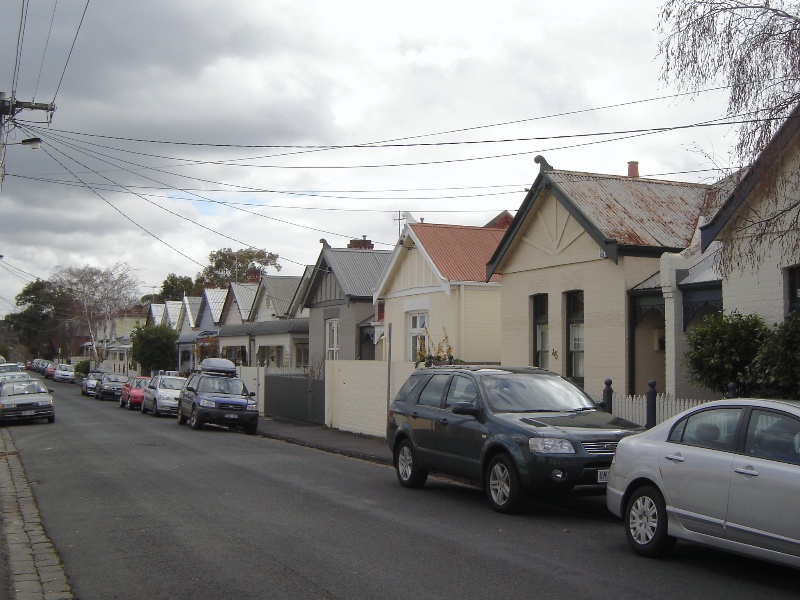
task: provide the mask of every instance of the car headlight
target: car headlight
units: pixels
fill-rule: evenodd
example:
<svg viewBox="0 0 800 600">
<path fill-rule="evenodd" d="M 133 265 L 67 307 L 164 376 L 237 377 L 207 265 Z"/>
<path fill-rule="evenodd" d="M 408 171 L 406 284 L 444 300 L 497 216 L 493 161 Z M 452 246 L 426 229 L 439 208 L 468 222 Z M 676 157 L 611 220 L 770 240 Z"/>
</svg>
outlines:
<svg viewBox="0 0 800 600">
<path fill-rule="evenodd" d="M 216 408 L 216 405 L 214 401 L 210 400 L 201 399 L 199 403 L 200 406 L 203 407 L 212 408 Z"/>
<path fill-rule="evenodd" d="M 247 404 L 246 410 L 249 411 L 258 411 L 258 405 L 256 404 Z"/>
<path fill-rule="evenodd" d="M 568 440 L 561 438 L 529 438 L 529 448 L 531 452 L 538 453 L 563 454 L 574 454 L 575 450 L 571 442 Z"/>
</svg>

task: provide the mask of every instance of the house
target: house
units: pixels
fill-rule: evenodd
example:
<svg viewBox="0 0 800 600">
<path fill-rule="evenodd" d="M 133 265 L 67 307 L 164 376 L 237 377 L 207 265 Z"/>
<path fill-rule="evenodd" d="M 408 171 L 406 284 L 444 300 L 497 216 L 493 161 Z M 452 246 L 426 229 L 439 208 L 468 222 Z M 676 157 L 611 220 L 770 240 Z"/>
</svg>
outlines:
<svg viewBox="0 0 800 600">
<path fill-rule="evenodd" d="M 202 297 L 198 296 L 185 296 L 182 300 L 183 308 L 179 325 L 177 329 L 179 336 L 177 344 L 178 362 L 178 368 L 180 372 L 185 373 L 194 369 L 196 364 L 195 342 L 197 337 L 200 332 L 196 328 Z"/>
<path fill-rule="evenodd" d="M 597 398 L 609 378 L 619 393 L 646 393 L 648 380 L 665 381 L 663 298 L 639 300 L 628 292 L 660 270 L 660 255 L 679 252 L 690 245 L 707 193 L 708 185 L 640 179 L 636 162 L 629 163 L 628 176 L 622 176 L 555 170 L 540 155 L 535 158 L 541 169 L 486 268 L 486 281 L 501 273 L 501 362 L 505 365 L 532 364 L 555 371 L 571 379 Z"/>
<path fill-rule="evenodd" d="M 438 347 L 445 355 L 449 354 L 466 362 L 499 364 L 501 357 L 500 312 L 500 275 L 493 274 L 487 283 L 485 266 L 500 242 L 512 218 L 507 211 L 483 227 L 410 222 L 406 226 L 372 297 L 383 316 L 378 327 L 379 335 L 388 340 L 388 324 L 392 324 L 391 349 L 392 360 L 418 361 L 428 354 L 436 355 Z M 380 345 L 384 361 L 389 357 L 389 343 Z"/>
<path fill-rule="evenodd" d="M 789 312 L 800 310 L 800 233 L 798 229 L 797 199 L 800 192 L 800 104 L 798 104 L 761 153 L 712 219 L 701 227 L 701 249 L 705 251 L 718 242 L 727 262 L 733 267 L 722 281 L 722 302 L 726 313 L 737 311 L 744 314 L 757 314 L 769 326 L 783 321 Z M 773 233 L 762 229 L 767 222 L 778 223 Z"/>
<path fill-rule="evenodd" d="M 195 341 L 195 354 L 198 362 L 206 357 L 219 357 L 219 341 L 218 337 L 223 307 L 228 293 L 228 289 L 208 287 L 204 289 L 198 309 L 198 314 L 195 324 L 195 328 L 198 332 Z"/>
<path fill-rule="evenodd" d="M 264 275 L 258 270 L 252 273 L 248 272 L 248 283 L 231 283 L 222 313 L 219 335 L 222 356 L 245 366 L 263 366 L 283 368 L 302 369 L 308 367 L 308 315 L 296 317 L 292 310 L 292 302 L 302 281 L 300 276 L 284 276 Z"/>
<path fill-rule="evenodd" d="M 373 293 L 392 252 L 376 250 L 369 239 L 352 239 L 346 248 L 334 249 L 325 240 L 321 240 L 323 247 L 309 279 L 300 306 L 309 309 L 309 361 L 311 366 L 322 365 L 325 360 L 352 360 L 356 359 L 371 360 L 375 358 L 375 310 L 373 304 Z"/>
</svg>

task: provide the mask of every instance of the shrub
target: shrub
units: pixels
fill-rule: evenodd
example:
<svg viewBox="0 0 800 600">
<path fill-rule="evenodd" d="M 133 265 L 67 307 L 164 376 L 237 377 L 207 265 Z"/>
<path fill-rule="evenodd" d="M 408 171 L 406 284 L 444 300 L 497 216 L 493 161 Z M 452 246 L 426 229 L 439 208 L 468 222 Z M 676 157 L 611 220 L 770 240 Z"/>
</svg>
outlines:
<svg viewBox="0 0 800 600">
<path fill-rule="evenodd" d="M 75 370 L 76 374 L 80 374 L 86 376 L 90 369 L 90 360 L 84 360 L 76 363 Z"/>
<path fill-rule="evenodd" d="M 783 323 L 777 325 L 762 345 L 749 369 L 749 378 L 751 382 L 751 391 L 760 395 L 768 397 L 791 399 L 800 399 L 800 335 L 800 313 L 789 313 Z"/>
<path fill-rule="evenodd" d="M 691 329 L 687 334 L 687 339 L 690 349 L 684 354 L 684 363 L 692 380 L 719 393 L 726 393 L 729 382 L 737 382 L 740 395 L 749 395 L 752 383 L 748 369 L 769 335 L 769 331 L 761 318 L 756 315 L 743 315 L 737 312 L 731 314 L 717 313 L 706 317 L 702 324 Z"/>
</svg>

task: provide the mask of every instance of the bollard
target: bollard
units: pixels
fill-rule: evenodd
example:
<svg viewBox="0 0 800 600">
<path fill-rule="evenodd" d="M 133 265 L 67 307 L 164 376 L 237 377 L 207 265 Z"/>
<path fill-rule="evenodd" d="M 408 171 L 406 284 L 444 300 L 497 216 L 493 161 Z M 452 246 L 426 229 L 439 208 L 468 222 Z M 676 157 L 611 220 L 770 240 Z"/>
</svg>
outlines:
<svg viewBox="0 0 800 600">
<path fill-rule="evenodd" d="M 646 397 L 646 428 L 650 429 L 656 425 L 656 381 L 651 379 L 648 383 L 649 388 Z"/>
<path fill-rule="evenodd" d="M 613 410 L 612 404 L 613 390 L 611 386 L 613 381 L 610 379 L 605 379 L 605 386 L 602 393 L 602 400 L 605 405 L 605 410 L 609 413 L 613 413 L 612 408 Z"/>
</svg>

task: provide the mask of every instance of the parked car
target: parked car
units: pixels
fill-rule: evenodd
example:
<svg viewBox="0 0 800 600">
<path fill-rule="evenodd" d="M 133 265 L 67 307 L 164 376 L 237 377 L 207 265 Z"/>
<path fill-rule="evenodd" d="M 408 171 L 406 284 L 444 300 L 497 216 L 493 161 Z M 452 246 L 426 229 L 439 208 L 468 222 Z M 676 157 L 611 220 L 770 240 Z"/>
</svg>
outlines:
<svg viewBox="0 0 800 600">
<path fill-rule="evenodd" d="M 45 378 L 48 379 L 53 379 L 56 367 L 56 363 L 52 362 L 48 363 L 43 372 Z"/>
<path fill-rule="evenodd" d="M 95 386 L 102 376 L 103 373 L 98 371 L 94 371 L 88 373 L 84 378 L 81 384 L 81 393 L 84 395 L 94 395 L 95 390 Z"/>
<path fill-rule="evenodd" d="M 392 450 L 397 477 L 404 487 L 421 487 L 431 471 L 451 475 L 483 487 L 490 506 L 498 512 L 511 513 L 517 510 L 527 495 L 537 492 L 564 494 L 576 488 L 599 492 L 604 491 L 609 468 L 618 440 L 642 430 L 640 426 L 607 413 L 578 387 L 556 374 L 535 368 L 432 367 L 415 370 L 399 391 L 388 411 L 387 442 Z"/>
<path fill-rule="evenodd" d="M 129 377 L 120 373 L 103 373 L 101 377 L 96 383 L 94 392 L 95 398 L 100 400 L 111 399 L 118 399 L 121 395 L 122 387 Z"/>
<path fill-rule="evenodd" d="M 4 362 L 6 363 L 0 363 L 0 374 L 13 373 L 18 373 L 22 371 L 18 365 L 15 363 Z"/>
<path fill-rule="evenodd" d="M 800 568 L 800 504 L 794 500 L 800 495 L 800 404 L 790 401 L 745 399 L 714 401 L 684 412 L 643 433 L 620 442 L 609 476 L 607 504 L 612 513 L 623 519 L 627 540 L 635 552 L 646 557 L 663 556 L 680 539 Z"/>
<path fill-rule="evenodd" d="M 135 376 L 129 378 L 122 387 L 120 398 L 120 407 L 132 410 L 140 409 L 142 404 L 143 391 L 151 379 L 149 376 Z"/>
<path fill-rule="evenodd" d="M 242 429 L 247 434 L 252 435 L 257 432 L 259 413 L 254 391 L 249 393 L 244 383 L 237 375 L 236 368 L 231 360 L 208 358 L 202 361 L 197 371 L 191 374 L 179 394 L 177 412 L 178 424 L 184 424 L 189 421 L 192 429 L 199 430 L 207 423 L 237 427 Z"/>
<path fill-rule="evenodd" d="M 38 379 L 29 378 L 17 378 L 0 381 L 0 421 L 4 422 L 8 421 L 29 420 L 41 418 L 46 418 L 49 423 L 53 423 L 55 419 L 54 402 L 51 394 L 53 390 L 48 390 Z"/>
<path fill-rule="evenodd" d="M 152 411 L 153 416 L 159 416 L 166 413 L 175 415 L 177 411 L 177 399 L 180 392 L 188 378 L 177 376 L 169 375 L 159 375 L 152 378 L 143 392 L 141 410 L 143 414 Z"/>
<path fill-rule="evenodd" d="M 54 381 L 58 381 L 74 383 L 75 375 L 74 368 L 72 365 L 64 364 L 58 364 L 55 369 L 52 378 Z"/>
</svg>

